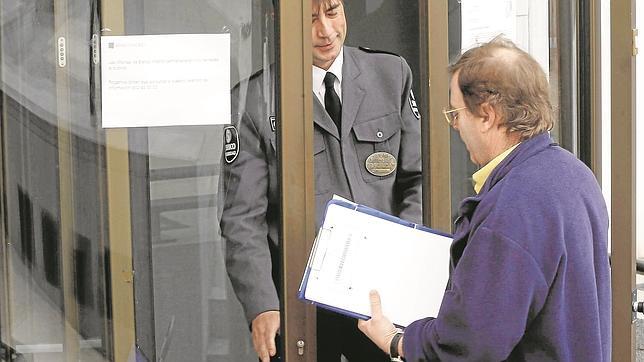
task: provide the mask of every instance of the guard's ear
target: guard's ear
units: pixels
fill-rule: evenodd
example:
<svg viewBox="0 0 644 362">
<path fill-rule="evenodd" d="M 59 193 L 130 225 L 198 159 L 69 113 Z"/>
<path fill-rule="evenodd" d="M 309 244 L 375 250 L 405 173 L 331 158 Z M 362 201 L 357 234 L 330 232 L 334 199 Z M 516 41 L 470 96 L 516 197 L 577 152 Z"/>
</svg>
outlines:
<svg viewBox="0 0 644 362">
<path fill-rule="evenodd" d="M 482 131 L 486 132 L 497 127 L 500 120 L 500 115 L 492 105 L 488 102 L 485 102 L 480 105 L 480 112 L 482 116 L 483 120 L 482 127 Z"/>
</svg>

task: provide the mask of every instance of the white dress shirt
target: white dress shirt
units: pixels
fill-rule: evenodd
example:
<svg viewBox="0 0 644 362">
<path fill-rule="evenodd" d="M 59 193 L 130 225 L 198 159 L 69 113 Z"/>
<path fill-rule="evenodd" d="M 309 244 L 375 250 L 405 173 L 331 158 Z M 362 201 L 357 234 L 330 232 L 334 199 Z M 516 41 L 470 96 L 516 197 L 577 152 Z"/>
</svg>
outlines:
<svg viewBox="0 0 644 362">
<path fill-rule="evenodd" d="M 321 103 L 323 105 L 325 104 L 324 99 L 326 90 L 324 82 L 324 79 L 327 72 L 333 73 L 336 77 L 334 84 L 334 88 L 342 104 L 342 86 L 341 88 L 342 80 L 343 52 L 345 50 L 342 48 L 340 52 L 328 70 L 325 70 L 316 66 L 313 66 L 312 76 L 313 92 Z"/>
</svg>

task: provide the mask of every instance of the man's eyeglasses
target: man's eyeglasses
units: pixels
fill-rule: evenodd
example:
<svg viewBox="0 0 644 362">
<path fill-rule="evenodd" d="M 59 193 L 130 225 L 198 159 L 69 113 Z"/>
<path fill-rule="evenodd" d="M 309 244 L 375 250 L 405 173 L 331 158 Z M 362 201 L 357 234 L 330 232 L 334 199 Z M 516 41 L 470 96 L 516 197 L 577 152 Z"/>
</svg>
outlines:
<svg viewBox="0 0 644 362">
<path fill-rule="evenodd" d="M 458 113 L 457 112 L 461 110 L 467 109 L 467 107 L 458 107 L 460 108 L 449 109 L 449 110 L 444 108 L 442 111 L 448 124 L 452 127 L 454 123 L 458 117 Z"/>
</svg>

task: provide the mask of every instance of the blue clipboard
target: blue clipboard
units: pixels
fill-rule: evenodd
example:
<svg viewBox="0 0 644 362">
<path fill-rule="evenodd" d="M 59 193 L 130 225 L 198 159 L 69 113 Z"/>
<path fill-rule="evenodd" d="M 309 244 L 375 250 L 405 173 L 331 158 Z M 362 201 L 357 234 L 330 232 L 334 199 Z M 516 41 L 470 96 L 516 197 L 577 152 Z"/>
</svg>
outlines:
<svg viewBox="0 0 644 362">
<path fill-rule="evenodd" d="M 311 251 L 298 293 L 299 299 L 338 313 L 361 319 L 370 319 L 368 291 L 375 288 L 381 295 L 384 314 L 399 326 L 405 326 L 417 319 L 437 315 L 449 275 L 449 251 L 452 240 L 450 235 L 404 220 L 369 207 L 342 200 L 334 199 L 327 203 L 324 219 Z"/>
</svg>

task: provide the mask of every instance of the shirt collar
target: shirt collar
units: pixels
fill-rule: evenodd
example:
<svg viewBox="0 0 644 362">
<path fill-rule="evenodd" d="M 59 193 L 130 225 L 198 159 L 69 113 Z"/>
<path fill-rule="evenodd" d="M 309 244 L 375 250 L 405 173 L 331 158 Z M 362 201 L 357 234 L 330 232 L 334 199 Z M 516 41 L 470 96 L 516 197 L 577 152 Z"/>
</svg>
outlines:
<svg viewBox="0 0 644 362">
<path fill-rule="evenodd" d="M 518 143 L 497 156 L 483 167 L 473 174 L 472 177 L 475 192 L 478 194 L 482 188 L 488 178 L 497 165 L 503 161 L 520 143 Z"/>
<path fill-rule="evenodd" d="M 327 72 L 332 72 L 336 76 L 341 86 L 342 82 L 342 76 L 343 56 L 344 48 L 342 47 L 340 52 L 328 70 L 325 70 L 316 66 L 313 66 L 313 86 L 315 90 L 321 87 L 324 88 L 324 78 Z"/>
</svg>

